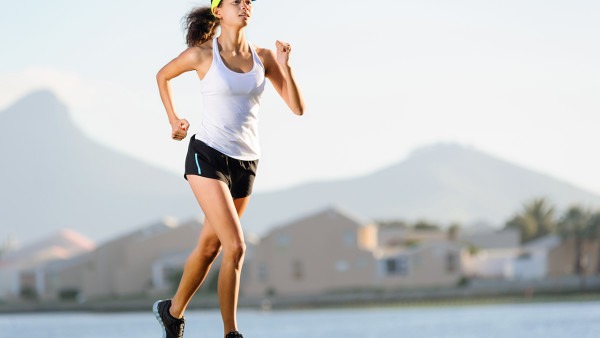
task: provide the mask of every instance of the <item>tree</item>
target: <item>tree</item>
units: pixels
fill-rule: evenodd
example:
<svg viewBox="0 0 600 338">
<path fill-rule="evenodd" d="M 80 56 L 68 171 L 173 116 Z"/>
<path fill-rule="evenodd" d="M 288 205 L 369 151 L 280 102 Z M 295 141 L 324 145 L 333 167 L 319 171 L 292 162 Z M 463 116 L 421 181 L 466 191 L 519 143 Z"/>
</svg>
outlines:
<svg viewBox="0 0 600 338">
<path fill-rule="evenodd" d="M 551 206 L 547 200 L 543 198 L 538 198 L 524 205 L 522 211 L 516 215 L 506 223 L 505 228 L 517 229 L 521 233 L 521 242 L 526 242 L 545 235 L 553 233 L 556 231 L 556 223 L 554 217 L 554 206 Z"/>
<path fill-rule="evenodd" d="M 600 211 L 596 211 L 589 219 L 589 232 L 591 236 L 597 243 L 597 254 L 595 274 L 600 275 Z"/>
<path fill-rule="evenodd" d="M 398 228 L 402 228 L 404 229 L 409 227 L 409 226 L 405 221 L 399 220 L 378 220 L 380 221 L 376 221 L 376 224 L 382 227 Z"/>
<path fill-rule="evenodd" d="M 460 231 L 461 226 L 459 224 L 455 223 L 454 223 L 448 228 L 447 233 L 448 239 L 451 241 L 455 241 L 458 239 Z"/>
<path fill-rule="evenodd" d="M 581 276 L 584 274 L 585 270 L 583 253 L 584 239 L 589 236 L 590 228 L 590 213 L 579 206 L 571 206 L 560 219 L 558 225 L 559 233 L 564 239 L 573 238 L 574 240 L 574 254 L 575 258 L 574 262 L 574 270 L 577 275 Z"/>
<path fill-rule="evenodd" d="M 430 223 L 424 220 L 419 220 L 413 226 L 415 230 L 430 230 L 439 231 L 440 229 L 441 228 L 437 225 L 433 223 Z"/>
<path fill-rule="evenodd" d="M 521 240 L 522 243 L 526 242 L 534 238 L 537 232 L 537 226 L 531 217 L 529 217 L 525 214 L 525 215 L 517 214 L 505 224 L 505 229 L 514 229 L 519 231 Z"/>
</svg>

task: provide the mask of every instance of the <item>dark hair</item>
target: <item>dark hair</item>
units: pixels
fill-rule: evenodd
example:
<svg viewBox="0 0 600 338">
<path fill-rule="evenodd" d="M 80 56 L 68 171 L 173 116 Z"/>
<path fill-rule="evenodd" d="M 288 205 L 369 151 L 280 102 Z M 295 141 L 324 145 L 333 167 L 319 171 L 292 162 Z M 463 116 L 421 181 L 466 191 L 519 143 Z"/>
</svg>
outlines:
<svg viewBox="0 0 600 338">
<path fill-rule="evenodd" d="M 210 8 L 211 7 L 195 7 L 184 18 L 184 22 L 186 33 L 186 42 L 189 48 L 190 47 L 196 46 L 213 39 L 220 24 L 219 19 L 214 16 Z"/>
</svg>

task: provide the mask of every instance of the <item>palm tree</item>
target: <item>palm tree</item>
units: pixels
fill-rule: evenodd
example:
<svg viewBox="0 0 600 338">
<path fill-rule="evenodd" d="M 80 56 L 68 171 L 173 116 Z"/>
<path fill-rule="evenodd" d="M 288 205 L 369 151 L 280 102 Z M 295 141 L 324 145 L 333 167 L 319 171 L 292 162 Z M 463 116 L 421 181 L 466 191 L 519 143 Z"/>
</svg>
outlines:
<svg viewBox="0 0 600 338">
<path fill-rule="evenodd" d="M 584 272 L 583 247 L 585 238 L 589 236 L 590 213 L 579 206 L 571 206 L 560 219 L 558 224 L 559 232 L 564 239 L 573 238 L 575 245 L 574 249 L 575 251 L 574 270 L 577 275 L 582 276 Z"/>
<path fill-rule="evenodd" d="M 554 207 L 550 205 L 546 199 L 542 198 L 537 198 L 523 206 L 523 210 L 506 223 L 505 227 L 519 230 L 521 235 L 521 242 L 527 242 L 536 238 L 555 232 L 556 228 L 556 223 L 554 219 Z"/>
<path fill-rule="evenodd" d="M 591 239 L 597 241 L 597 254 L 595 274 L 600 275 L 600 211 L 596 211 L 589 219 L 589 232 L 591 236 L 590 240 Z"/>
</svg>

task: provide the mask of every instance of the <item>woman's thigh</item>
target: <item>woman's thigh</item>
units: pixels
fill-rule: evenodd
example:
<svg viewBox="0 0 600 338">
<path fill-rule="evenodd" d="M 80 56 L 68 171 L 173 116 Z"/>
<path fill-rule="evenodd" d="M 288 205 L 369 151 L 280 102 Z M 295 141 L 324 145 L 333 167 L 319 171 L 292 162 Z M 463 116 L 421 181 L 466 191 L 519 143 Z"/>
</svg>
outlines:
<svg viewBox="0 0 600 338">
<path fill-rule="evenodd" d="M 210 232 L 214 232 L 223 246 L 227 247 L 228 244 L 236 245 L 243 241 L 243 234 L 238 213 L 238 207 L 241 215 L 244 210 L 248 202 L 248 198 L 237 199 L 234 201 L 227 186 L 223 181 L 199 176 L 188 175 L 188 181 L 210 227 L 207 231 L 206 235 L 210 235 Z"/>
<path fill-rule="evenodd" d="M 217 251 L 221 244 L 219 239 L 216 233 L 214 228 L 208 218 L 205 218 L 204 222 L 198 243 L 200 247 L 207 247 L 216 251 Z M 233 201 L 237 212 L 238 218 L 241 218 L 248 204 L 250 196 L 242 198 L 234 199 Z"/>
</svg>

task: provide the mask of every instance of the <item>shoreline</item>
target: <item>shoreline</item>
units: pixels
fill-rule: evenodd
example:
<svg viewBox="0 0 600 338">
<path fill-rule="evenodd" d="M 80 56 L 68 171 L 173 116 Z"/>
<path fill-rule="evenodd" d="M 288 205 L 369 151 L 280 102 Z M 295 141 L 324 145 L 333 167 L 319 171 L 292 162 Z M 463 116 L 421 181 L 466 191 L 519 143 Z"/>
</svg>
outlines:
<svg viewBox="0 0 600 338">
<path fill-rule="evenodd" d="M 332 294 L 304 297 L 275 297 L 258 299 L 240 298 L 239 309 L 245 309 L 263 311 L 328 309 L 359 308 L 404 307 L 421 307 L 468 306 L 502 304 L 520 304 L 543 303 L 600 301 L 600 289 L 590 289 L 562 292 L 551 291 L 527 293 L 519 292 L 484 293 L 464 295 L 460 296 L 448 291 L 456 291 L 460 289 L 430 291 L 383 293 L 346 293 Z M 116 299 L 96 300 L 82 303 L 72 302 L 46 302 L 24 301 L 0 303 L 0 315 L 35 313 L 54 313 L 67 312 L 100 313 L 137 312 L 150 311 L 153 303 L 157 298 L 146 298 Z M 217 296 L 204 294 L 194 298 L 189 305 L 188 310 L 215 310 L 219 309 Z"/>
</svg>

